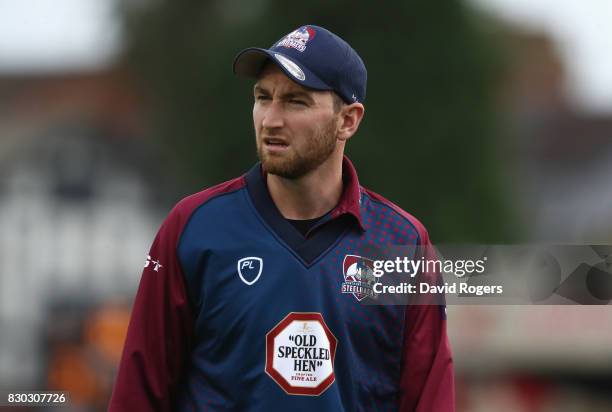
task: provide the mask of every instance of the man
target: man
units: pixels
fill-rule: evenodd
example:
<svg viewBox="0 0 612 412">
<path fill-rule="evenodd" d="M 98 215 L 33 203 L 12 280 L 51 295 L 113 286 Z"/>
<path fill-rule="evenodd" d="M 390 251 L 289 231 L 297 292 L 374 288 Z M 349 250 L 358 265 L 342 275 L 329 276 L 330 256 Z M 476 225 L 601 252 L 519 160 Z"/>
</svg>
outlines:
<svg viewBox="0 0 612 412">
<path fill-rule="evenodd" d="M 356 133 L 364 114 L 366 70 L 361 58 L 346 42 L 324 28 L 308 25 L 291 32 L 268 49 L 251 48 L 243 50 L 234 61 L 235 74 L 255 77 L 253 114 L 257 151 L 261 162 L 244 175 L 179 201 L 161 227 L 148 256 L 135 302 L 120 368 L 110 406 L 110 411 L 375 411 L 452 411 L 454 392 L 452 361 L 446 333 L 446 319 L 439 306 L 392 306 L 360 304 L 375 298 L 371 286 L 371 252 L 391 246 L 429 245 L 426 229 L 413 217 L 380 196 L 360 186 L 352 164 L 343 154 L 346 141 Z"/>
</svg>

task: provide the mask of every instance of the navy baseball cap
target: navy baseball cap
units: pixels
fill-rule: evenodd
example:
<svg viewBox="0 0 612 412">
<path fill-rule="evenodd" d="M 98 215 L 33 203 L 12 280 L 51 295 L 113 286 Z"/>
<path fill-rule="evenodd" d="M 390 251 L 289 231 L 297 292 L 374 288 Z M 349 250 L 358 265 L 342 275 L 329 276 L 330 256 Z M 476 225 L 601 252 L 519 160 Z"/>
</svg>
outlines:
<svg viewBox="0 0 612 412">
<path fill-rule="evenodd" d="M 233 68 L 234 74 L 257 78 L 267 61 L 272 61 L 292 80 L 305 87 L 317 90 L 333 90 L 348 104 L 364 101 L 366 94 L 367 72 L 363 61 L 353 48 L 345 41 L 325 28 L 313 25 L 305 25 L 289 33 L 274 44 L 268 49 L 252 47 L 242 50 L 234 59 Z"/>
</svg>

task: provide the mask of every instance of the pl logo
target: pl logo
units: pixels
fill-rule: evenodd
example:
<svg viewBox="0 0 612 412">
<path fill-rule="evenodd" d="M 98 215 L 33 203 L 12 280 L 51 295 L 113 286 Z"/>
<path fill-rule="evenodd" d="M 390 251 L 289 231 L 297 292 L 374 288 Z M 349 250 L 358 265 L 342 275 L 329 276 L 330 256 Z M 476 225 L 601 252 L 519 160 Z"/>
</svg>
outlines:
<svg viewBox="0 0 612 412">
<path fill-rule="evenodd" d="M 263 267 L 263 262 L 262 258 L 256 257 L 246 257 L 241 259 L 237 263 L 237 271 L 240 278 L 246 285 L 250 286 L 254 284 L 260 277 L 262 273 Z"/>
</svg>

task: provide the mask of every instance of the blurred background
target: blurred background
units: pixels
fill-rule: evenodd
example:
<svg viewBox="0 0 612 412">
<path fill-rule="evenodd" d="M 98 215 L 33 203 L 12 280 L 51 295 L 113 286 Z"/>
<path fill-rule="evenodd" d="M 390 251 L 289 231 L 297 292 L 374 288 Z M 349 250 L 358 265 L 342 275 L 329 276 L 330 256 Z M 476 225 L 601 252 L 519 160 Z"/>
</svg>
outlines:
<svg viewBox="0 0 612 412">
<path fill-rule="evenodd" d="M 359 171 L 362 183 L 394 201 L 424 222 L 434 242 L 479 243 L 549 242 L 564 243 L 612 243 L 612 4 L 609 0 L 558 1 L 548 0 L 391 1 L 378 4 L 367 1 L 318 1 L 289 3 L 273 0 L 236 1 L 100 0 L 0 1 L 0 390 L 70 390 L 73 411 L 103 411 L 108 401 L 141 269 L 153 236 L 172 205 L 186 195 L 244 172 L 256 161 L 251 117 L 252 83 L 231 75 L 233 56 L 245 46 L 267 46 L 304 23 L 323 25 L 347 39 L 365 60 L 369 76 L 365 121 L 346 149 Z M 457 411 L 612 411 L 612 312 L 608 306 L 449 306 L 449 331 L 457 365 Z"/>
</svg>

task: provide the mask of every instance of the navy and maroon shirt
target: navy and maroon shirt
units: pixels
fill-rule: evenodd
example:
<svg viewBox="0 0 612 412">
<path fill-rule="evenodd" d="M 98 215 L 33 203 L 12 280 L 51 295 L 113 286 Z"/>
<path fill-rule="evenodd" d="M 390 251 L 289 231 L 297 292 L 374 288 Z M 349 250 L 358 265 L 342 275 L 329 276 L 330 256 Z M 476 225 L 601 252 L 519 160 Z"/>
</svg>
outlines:
<svg viewBox="0 0 612 412">
<path fill-rule="evenodd" d="M 429 245 L 428 234 L 420 222 L 384 198 L 360 186 L 353 166 L 346 157 L 343 162 L 344 189 L 340 202 L 304 236 L 280 214 L 268 193 L 265 174 L 259 163 L 244 175 L 181 200 L 172 210 L 156 236 L 145 265 L 137 295 L 109 410 L 118 411 L 396 411 L 454 411 L 454 377 L 445 319 L 438 306 L 364 305 L 368 297 L 368 251 L 389 246 Z"/>
</svg>

